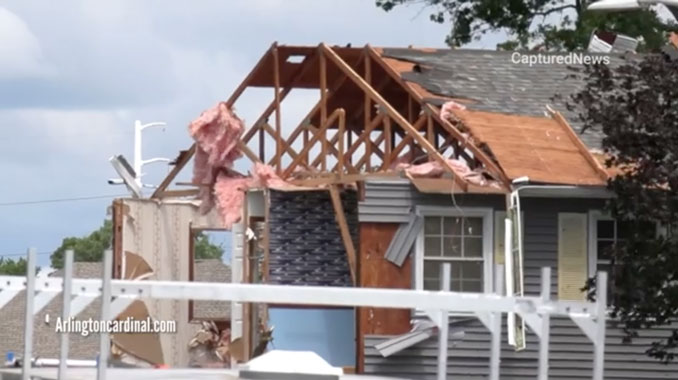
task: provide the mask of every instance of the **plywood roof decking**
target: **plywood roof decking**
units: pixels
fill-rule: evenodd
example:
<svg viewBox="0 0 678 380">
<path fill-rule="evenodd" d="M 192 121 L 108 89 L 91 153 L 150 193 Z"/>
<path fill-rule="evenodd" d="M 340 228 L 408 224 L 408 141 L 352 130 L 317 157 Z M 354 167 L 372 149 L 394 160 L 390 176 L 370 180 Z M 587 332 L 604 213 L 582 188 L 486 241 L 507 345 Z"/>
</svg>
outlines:
<svg viewBox="0 0 678 380">
<path fill-rule="evenodd" d="M 468 129 L 475 139 L 487 144 L 507 176 L 512 180 L 526 175 L 533 182 L 557 184 L 599 186 L 606 185 L 604 181 L 585 155 L 572 139 L 571 133 L 565 130 L 568 126 L 562 125 L 552 118 L 514 115 L 467 110 L 454 112 Z"/>
</svg>

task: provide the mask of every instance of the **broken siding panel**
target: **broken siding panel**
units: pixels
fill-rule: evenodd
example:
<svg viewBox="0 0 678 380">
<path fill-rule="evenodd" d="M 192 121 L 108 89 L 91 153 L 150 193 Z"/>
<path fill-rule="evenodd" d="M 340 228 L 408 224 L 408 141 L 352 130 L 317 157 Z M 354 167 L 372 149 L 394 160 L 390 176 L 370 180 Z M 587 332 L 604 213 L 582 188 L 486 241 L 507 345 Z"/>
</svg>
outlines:
<svg viewBox="0 0 678 380">
<path fill-rule="evenodd" d="M 142 200 L 124 199 L 121 239 L 122 252 L 127 251 L 139 254 L 152 268 L 155 274 L 149 279 L 156 280 L 189 281 L 189 250 L 190 228 L 217 228 L 221 225 L 215 211 L 203 216 L 193 204 L 168 202 L 159 204 L 150 200 Z M 188 365 L 188 353 L 185 348 L 199 326 L 188 322 L 188 301 L 156 300 L 144 300 L 151 316 L 159 320 L 175 320 L 179 326 L 176 334 L 161 334 L 160 338 L 166 364 L 174 367 Z"/>
<path fill-rule="evenodd" d="M 643 331 L 631 344 L 622 344 L 623 331 L 609 324 L 606 339 L 605 380 L 639 380 L 674 379 L 678 369 L 678 362 L 666 366 L 643 354 L 653 339 L 670 333 L 668 328 L 657 328 Z M 549 380 L 579 380 L 590 379 L 592 375 L 593 346 L 575 325 L 567 319 L 554 317 L 551 321 L 551 341 L 549 357 L 550 373 Z M 373 347 L 393 337 L 373 335 L 365 337 L 365 373 L 388 376 L 396 376 L 417 379 L 426 379 L 435 378 L 437 354 L 437 336 L 385 358 Z M 458 324 L 451 324 L 451 330 L 458 330 L 462 324 L 465 335 L 461 341 L 450 339 L 448 355 L 448 373 L 451 378 L 472 379 L 485 379 L 489 376 L 490 334 L 476 319 Z M 507 342 L 504 334 L 502 344 L 500 375 L 502 379 L 515 380 L 530 378 L 536 378 L 538 365 L 538 340 L 534 334 L 528 332 L 526 350 L 517 353 Z M 505 319 L 502 331 L 506 331 Z"/>
<path fill-rule="evenodd" d="M 351 281 L 346 252 L 328 191 L 319 191 L 289 192 L 270 190 L 269 230 L 269 283 L 274 284 L 331 286 L 351 286 Z M 355 191 L 345 190 L 341 194 L 343 208 L 353 241 L 358 242 L 358 226 L 357 195 Z"/>
<path fill-rule="evenodd" d="M 359 216 L 360 222 L 406 223 L 408 222 L 410 213 L 413 205 L 413 188 L 408 181 L 385 181 L 365 181 L 365 195 L 364 200 L 359 203 Z"/>
<path fill-rule="evenodd" d="M 415 241 L 423 225 L 423 218 L 422 216 L 410 213 L 408 223 L 401 223 L 387 250 L 384 257 L 389 261 L 399 266 L 402 266 L 405 260 L 412 250 Z"/>
</svg>

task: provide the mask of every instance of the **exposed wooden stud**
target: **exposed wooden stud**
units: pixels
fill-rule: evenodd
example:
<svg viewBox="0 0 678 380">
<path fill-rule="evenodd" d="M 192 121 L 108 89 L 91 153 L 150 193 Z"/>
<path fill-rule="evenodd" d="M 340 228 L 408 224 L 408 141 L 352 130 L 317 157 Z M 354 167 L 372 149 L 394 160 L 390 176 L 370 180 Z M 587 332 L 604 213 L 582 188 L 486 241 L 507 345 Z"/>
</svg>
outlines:
<svg viewBox="0 0 678 380">
<path fill-rule="evenodd" d="M 281 157 L 286 153 L 290 155 L 293 159 L 298 155 L 296 151 L 291 146 L 291 142 L 287 144 L 287 141 L 284 141 L 282 146 L 282 150 Z M 264 131 L 270 134 L 271 136 L 276 137 L 276 132 L 271 126 L 266 123 L 262 123 L 260 127 Z M 269 161 L 269 165 L 274 164 L 273 160 Z"/>
<path fill-rule="evenodd" d="M 388 116 L 384 120 L 384 136 L 385 146 L 382 170 L 386 170 L 389 168 L 391 160 L 392 140 L 393 137 L 391 129 L 391 120 Z"/>
<path fill-rule="evenodd" d="M 400 75 L 384 62 L 378 52 L 368 45 L 366 45 L 365 49 L 368 55 L 378 64 L 384 69 L 386 73 L 394 79 L 398 83 L 421 105 L 422 109 L 431 113 L 434 119 L 444 131 L 452 135 L 461 142 L 464 148 L 468 148 L 474 156 L 479 158 L 489 171 L 498 177 L 505 185 L 509 185 L 510 181 L 501 168 L 489 157 L 481 150 L 473 144 L 468 142 L 460 131 L 450 123 L 439 116 L 439 112 L 432 106 L 426 103 L 419 93 L 415 91 L 411 84 L 403 80 Z"/>
<path fill-rule="evenodd" d="M 430 114 L 427 117 L 427 136 L 429 143 L 435 147 L 434 132 L 433 124 L 433 120 Z M 432 160 L 432 153 L 428 155 Z"/>
<path fill-rule="evenodd" d="M 355 249 L 343 208 L 339 191 L 336 185 L 331 185 L 329 189 L 334 209 L 337 222 L 338 223 L 342 238 L 347 255 L 347 259 L 351 277 L 353 284 L 356 285 L 356 256 Z"/>
<path fill-rule="evenodd" d="M 352 155 L 359 147 L 363 142 L 367 140 L 371 132 L 377 125 L 383 121 L 384 115 L 378 115 L 365 127 L 364 132 L 360 134 L 358 138 L 348 149 L 346 153 L 348 155 Z"/>
<path fill-rule="evenodd" d="M 320 53 L 320 79 L 321 107 L 320 111 L 321 117 L 320 125 L 325 125 L 327 118 L 327 85 L 326 58 L 324 54 Z M 323 129 L 323 136 L 321 142 L 321 156 L 323 157 L 321 169 L 323 172 L 327 170 L 327 162 L 326 158 L 327 152 L 327 147 L 326 143 L 327 135 L 327 129 Z"/>
<path fill-rule="evenodd" d="M 243 141 L 239 141 L 238 144 L 239 149 L 253 162 L 256 163 L 261 163 L 261 162 L 255 153 L 251 151 L 251 150 Z"/>
<path fill-rule="evenodd" d="M 189 189 L 187 190 L 167 190 L 163 192 L 160 196 L 160 198 L 179 197 L 196 196 L 200 193 L 198 189 Z"/>
<path fill-rule="evenodd" d="M 435 159 L 440 163 L 442 167 L 453 175 L 455 180 L 462 189 L 466 190 L 468 186 L 465 180 L 457 176 L 449 162 L 436 151 L 434 147 L 409 124 L 405 118 L 399 113 L 378 93 L 329 47 L 324 42 L 321 46 L 325 55 L 342 71 L 375 102 L 380 105 L 391 118 L 409 133 L 413 135 L 419 144 L 425 148 L 429 152 L 433 152 Z"/>
<path fill-rule="evenodd" d="M 371 113 L 371 101 L 369 96 L 366 92 L 364 95 L 364 127 L 367 132 L 367 126 L 370 125 Z M 372 77 L 371 72 L 371 61 L 369 56 L 365 55 L 364 67 L 365 73 L 365 81 L 369 84 L 371 84 Z M 371 171 L 371 161 L 369 157 L 371 157 L 371 146 L 368 142 L 364 145 L 366 150 L 365 154 L 368 158 L 366 167 L 366 171 L 369 172 Z M 370 141 L 369 137 L 371 133 L 371 129 L 367 134 L 368 136 L 367 141 Z"/>
<path fill-rule="evenodd" d="M 159 198 L 162 193 L 166 190 L 169 185 L 190 160 L 193 156 L 197 148 L 196 143 L 193 143 L 191 147 L 186 151 L 181 152 L 178 160 L 174 167 L 161 183 L 151 196 L 151 198 Z"/>
<path fill-rule="evenodd" d="M 339 118 L 341 123 L 343 123 L 345 119 L 345 110 L 341 109 L 337 109 L 329 116 L 326 124 L 320 127 L 319 131 L 316 132 L 310 141 L 309 144 L 305 145 L 303 149 L 299 154 L 296 159 L 294 159 L 288 168 L 284 172 L 282 175 L 283 179 L 288 177 L 294 170 L 301 160 L 308 152 L 318 139 L 320 139 L 322 130 L 327 128 L 327 127 Z"/>
<path fill-rule="evenodd" d="M 396 158 L 409 142 L 410 143 L 414 141 L 414 137 L 407 133 L 404 138 L 399 142 L 393 150 L 392 155 Z M 415 123 L 413 126 L 418 132 L 422 128 L 426 120 L 426 116 L 421 116 Z M 414 145 L 413 143 L 410 148 L 413 149 Z"/>
<path fill-rule="evenodd" d="M 338 136 L 338 156 L 337 160 L 338 170 L 338 174 L 339 178 L 342 178 L 344 174 L 344 151 L 345 129 L 346 127 L 344 122 L 339 123 Z"/>
<path fill-rule="evenodd" d="M 263 162 L 265 162 L 266 157 L 265 156 L 265 134 L 263 128 L 261 128 L 261 123 L 253 128 L 253 131 L 255 128 L 260 132 L 258 133 L 259 137 L 259 159 Z M 247 140 L 242 140 L 245 141 Z"/>
<path fill-rule="evenodd" d="M 280 95 L 280 101 L 282 102 L 291 91 L 295 83 L 298 82 L 301 77 L 308 72 L 315 60 L 317 60 L 319 55 L 316 51 L 312 56 L 306 57 L 299 67 L 290 81 L 286 85 Z M 275 109 L 276 105 L 275 99 L 273 99 L 264 111 L 252 125 L 253 127 L 249 129 L 241 139 L 248 143 L 258 129 L 253 128 L 260 124 L 266 122 Z"/>
<path fill-rule="evenodd" d="M 276 170 L 279 175 L 282 170 L 282 162 L 281 158 L 282 152 L 282 137 L 281 114 L 280 83 L 280 71 L 279 50 L 278 52 L 277 44 L 273 49 L 274 70 L 273 71 L 274 76 L 275 106 L 275 117 L 276 139 Z"/>
<path fill-rule="evenodd" d="M 608 173 L 603 168 L 599 161 L 594 157 L 586 146 L 576 134 L 567 121 L 561 114 L 550 107 L 546 108 L 551 114 L 553 119 L 561 125 L 570 139 L 592 167 L 596 173 L 603 181 L 607 181 L 609 177 Z"/>
<path fill-rule="evenodd" d="M 369 178 L 390 178 L 397 177 L 397 174 L 392 172 L 388 173 L 366 173 L 348 174 L 339 180 L 338 176 L 328 176 L 312 177 L 301 179 L 291 179 L 287 181 L 290 183 L 299 186 L 322 186 L 332 184 L 351 184 L 365 180 Z"/>
</svg>

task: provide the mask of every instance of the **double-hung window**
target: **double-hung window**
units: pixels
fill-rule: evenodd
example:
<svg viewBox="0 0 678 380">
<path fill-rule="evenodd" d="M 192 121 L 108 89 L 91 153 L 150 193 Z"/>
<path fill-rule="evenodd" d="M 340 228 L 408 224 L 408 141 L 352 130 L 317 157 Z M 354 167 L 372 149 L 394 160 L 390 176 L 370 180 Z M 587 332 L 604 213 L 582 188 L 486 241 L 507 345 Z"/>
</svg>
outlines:
<svg viewBox="0 0 678 380">
<path fill-rule="evenodd" d="M 627 223 L 618 221 L 607 215 L 599 211 L 591 211 L 589 219 L 589 276 L 592 277 L 599 271 L 604 271 L 611 275 L 612 268 L 612 254 L 615 245 L 623 241 L 630 233 L 631 226 Z M 643 227 L 642 235 L 650 237 L 658 233 L 658 225 L 652 224 Z"/>
<path fill-rule="evenodd" d="M 432 290 L 439 290 L 442 263 L 451 263 L 451 290 L 461 292 L 484 292 L 492 290 L 492 221 L 492 209 L 470 209 L 419 207 L 418 211 L 424 219 L 423 227 L 417 240 L 416 247 L 415 282 L 417 289 Z"/>
</svg>

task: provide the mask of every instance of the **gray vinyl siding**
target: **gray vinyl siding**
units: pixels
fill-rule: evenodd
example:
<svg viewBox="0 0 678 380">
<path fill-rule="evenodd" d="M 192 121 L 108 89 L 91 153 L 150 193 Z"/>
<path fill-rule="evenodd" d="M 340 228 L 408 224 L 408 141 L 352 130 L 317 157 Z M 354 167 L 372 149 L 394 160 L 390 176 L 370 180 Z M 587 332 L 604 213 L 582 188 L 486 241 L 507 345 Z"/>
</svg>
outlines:
<svg viewBox="0 0 678 380">
<path fill-rule="evenodd" d="M 605 362 L 605 380 L 678 379 L 678 363 L 664 365 L 648 357 L 643 353 L 654 339 L 669 334 L 668 328 L 645 330 L 630 344 L 622 343 L 623 331 L 610 325 L 607 331 Z M 562 380 L 591 379 L 592 373 L 593 346 L 572 322 L 563 318 L 552 318 L 551 323 L 551 340 L 549 358 L 550 372 L 549 380 Z M 383 358 L 373 346 L 387 339 L 381 336 L 367 336 L 365 340 L 365 373 L 388 376 L 395 376 L 413 379 L 435 379 L 437 358 L 437 337 L 435 336 L 388 358 Z M 465 334 L 462 340 L 455 343 L 450 339 L 448 355 L 448 379 L 486 379 L 489 374 L 490 334 L 476 319 L 451 325 L 450 333 L 463 330 Z M 520 380 L 528 378 L 536 379 L 537 373 L 538 339 L 532 333 L 528 333 L 526 349 L 517 353 L 506 341 L 506 326 L 504 322 L 500 374 L 502 380 Z"/>
<path fill-rule="evenodd" d="M 364 201 L 359 202 L 359 222 L 381 222 L 404 223 L 408 222 L 410 213 L 413 206 L 413 192 L 409 182 L 401 181 L 365 181 L 365 194 Z"/>
<path fill-rule="evenodd" d="M 521 202 L 524 218 L 524 282 L 526 295 L 539 295 L 541 267 L 548 266 L 552 268 L 552 297 L 557 299 L 558 212 L 574 212 L 585 213 L 592 209 L 602 209 L 603 200 L 575 199 L 521 198 Z M 629 344 L 622 343 L 623 331 L 610 325 L 607 331 L 606 349 L 605 380 L 678 379 L 678 363 L 664 365 L 645 355 L 645 351 L 654 339 L 669 336 L 669 327 L 642 330 L 639 337 Z M 565 318 L 552 318 L 551 323 L 550 370 L 549 380 L 591 379 L 592 374 L 593 345 L 572 321 Z M 364 373 L 416 379 L 436 379 L 437 337 L 433 337 L 388 358 L 383 358 L 373 346 L 391 337 L 366 336 Z M 461 342 L 449 342 L 449 379 L 479 379 L 488 377 L 490 346 L 490 334 L 475 318 L 454 322 L 450 328 L 450 334 L 463 329 L 465 335 Z M 501 379 L 517 379 L 537 378 L 538 339 L 528 329 L 526 350 L 517 353 L 506 342 L 506 326 L 504 323 L 501 369 Z M 490 207 L 497 211 L 505 210 L 504 196 L 461 195 L 455 197 L 455 203 L 460 207 Z M 411 209 L 418 205 L 435 205 L 443 207 L 454 207 L 450 195 L 422 194 L 411 188 L 409 198 L 397 200 L 399 205 L 409 202 Z M 366 187 L 365 202 L 360 204 L 370 204 L 381 197 L 369 193 L 370 188 Z M 383 184 L 378 195 L 386 194 Z M 364 213 L 360 209 L 361 221 Z M 369 217 L 377 219 L 373 213 Z"/>
</svg>

